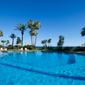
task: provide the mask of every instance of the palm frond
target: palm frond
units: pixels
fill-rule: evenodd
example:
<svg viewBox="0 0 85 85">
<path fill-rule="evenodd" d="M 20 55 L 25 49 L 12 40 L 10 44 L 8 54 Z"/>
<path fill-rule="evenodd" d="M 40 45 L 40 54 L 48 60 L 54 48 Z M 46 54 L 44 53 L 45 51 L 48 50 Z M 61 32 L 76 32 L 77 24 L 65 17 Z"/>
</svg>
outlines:
<svg viewBox="0 0 85 85">
<path fill-rule="evenodd" d="M 16 38 L 16 35 L 12 33 L 10 36 L 10 38 Z"/>
<path fill-rule="evenodd" d="M 0 29 L 0 37 L 3 36 L 3 33 Z"/>
</svg>

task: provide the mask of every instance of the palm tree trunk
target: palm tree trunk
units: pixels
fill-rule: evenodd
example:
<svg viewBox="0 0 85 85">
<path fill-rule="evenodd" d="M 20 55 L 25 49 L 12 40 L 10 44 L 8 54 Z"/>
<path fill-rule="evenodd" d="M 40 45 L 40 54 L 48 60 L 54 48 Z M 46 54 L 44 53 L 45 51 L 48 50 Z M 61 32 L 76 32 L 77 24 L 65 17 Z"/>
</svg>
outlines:
<svg viewBox="0 0 85 85">
<path fill-rule="evenodd" d="M 48 47 L 50 47 L 50 43 L 48 43 Z"/>
<path fill-rule="evenodd" d="M 48 42 L 48 46 L 49 48 L 49 44 Z"/>
<path fill-rule="evenodd" d="M 34 45 L 34 35 L 33 37 L 33 47 Z"/>
<path fill-rule="evenodd" d="M 24 34 L 22 30 L 22 47 L 23 45 L 23 34 Z"/>
<path fill-rule="evenodd" d="M 4 42 L 3 44 L 3 49 L 4 47 Z"/>
<path fill-rule="evenodd" d="M 14 45 L 14 37 L 13 39 L 13 47 Z"/>
<path fill-rule="evenodd" d="M 32 44 L 32 35 L 31 37 L 31 46 Z"/>
<path fill-rule="evenodd" d="M 31 45 L 33 45 L 32 38 L 32 34 L 31 37 Z M 31 25 L 31 32 L 32 30 L 32 23 Z"/>
<path fill-rule="evenodd" d="M 12 48 L 13 50 L 14 39 L 13 37 L 12 42 Z"/>
<path fill-rule="evenodd" d="M 37 36 L 36 34 L 35 42 L 35 46 L 36 46 Z"/>
<path fill-rule="evenodd" d="M 36 34 L 35 45 L 36 47 L 37 36 Z M 38 29 L 37 32 L 38 34 Z"/>
<path fill-rule="evenodd" d="M 22 36 L 22 47 L 23 45 L 23 34 Z"/>
</svg>

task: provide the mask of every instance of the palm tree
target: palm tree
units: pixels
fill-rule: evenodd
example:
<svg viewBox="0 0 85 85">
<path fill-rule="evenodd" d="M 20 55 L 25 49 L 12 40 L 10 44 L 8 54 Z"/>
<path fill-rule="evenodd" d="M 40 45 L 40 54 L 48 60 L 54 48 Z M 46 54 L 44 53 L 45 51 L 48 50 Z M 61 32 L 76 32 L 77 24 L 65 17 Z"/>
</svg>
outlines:
<svg viewBox="0 0 85 85">
<path fill-rule="evenodd" d="M 12 33 L 10 36 L 11 39 L 12 37 L 12 47 L 13 49 L 14 42 L 14 38 L 16 38 L 16 35 Z"/>
<path fill-rule="evenodd" d="M 40 21 L 34 22 L 33 20 L 29 20 L 28 23 L 28 28 L 30 28 L 31 41 L 31 44 L 34 45 L 36 45 L 36 43 L 38 31 L 41 26 L 40 25 Z M 34 35 L 36 37 L 35 40 L 35 44 L 34 43 Z M 32 35 L 33 37 L 33 43 L 32 40 Z M 32 34 L 32 32 L 33 32 L 33 33 Z"/>
<path fill-rule="evenodd" d="M 3 46 L 4 48 L 4 44 L 6 41 L 5 40 L 1 40 L 2 44 L 3 42 Z"/>
<path fill-rule="evenodd" d="M 43 39 L 41 42 L 44 46 L 45 42 Z"/>
<path fill-rule="evenodd" d="M 16 30 L 17 30 L 21 31 L 22 37 L 22 47 L 23 45 L 23 39 L 24 31 L 28 30 L 27 29 L 26 25 L 24 23 L 20 23 L 20 26 L 18 23 L 15 29 Z"/>
<path fill-rule="evenodd" d="M 51 42 L 51 39 L 49 39 L 48 42 L 49 46 Z"/>
<path fill-rule="evenodd" d="M 47 47 L 47 43 L 46 45 L 47 41 L 48 40 L 44 40 L 45 44 L 45 47 Z"/>
<path fill-rule="evenodd" d="M 81 34 L 83 36 L 85 36 L 85 25 L 82 29 Z M 85 48 L 84 49 L 85 51 Z"/>
<path fill-rule="evenodd" d="M 34 21 L 34 28 L 37 32 L 35 42 L 35 46 L 36 44 L 38 31 L 41 26 L 40 23 L 40 21 L 36 21 L 35 23 Z"/>
<path fill-rule="evenodd" d="M 37 34 L 37 31 L 33 30 L 32 30 L 29 32 L 32 37 L 33 35 L 33 40 L 32 45 L 35 46 L 34 40 L 34 36 L 38 35 Z"/>
<path fill-rule="evenodd" d="M 45 45 L 42 46 L 45 48 L 47 47 L 46 42 L 47 44 L 47 40 L 42 40 L 41 43 Z"/>
<path fill-rule="evenodd" d="M 33 20 L 30 20 L 26 23 L 28 23 L 27 27 L 28 25 L 28 29 L 29 27 L 31 31 L 30 30 L 31 42 L 31 46 L 32 44 L 32 32 L 34 28 L 33 29 L 34 25 L 34 21 Z"/>
<path fill-rule="evenodd" d="M 8 39 L 6 45 L 10 42 L 9 41 Z"/>
<path fill-rule="evenodd" d="M 0 37 L 4 36 L 3 35 L 3 33 L 0 29 Z"/>
<path fill-rule="evenodd" d="M 81 34 L 83 36 L 85 36 L 85 25 L 82 29 Z"/>
<path fill-rule="evenodd" d="M 60 47 L 62 47 L 64 42 L 64 37 L 63 36 L 59 36 L 59 41 L 57 45 Z"/>
<path fill-rule="evenodd" d="M 16 44 L 22 43 L 21 42 L 20 37 L 17 37 L 17 41 Z"/>
</svg>

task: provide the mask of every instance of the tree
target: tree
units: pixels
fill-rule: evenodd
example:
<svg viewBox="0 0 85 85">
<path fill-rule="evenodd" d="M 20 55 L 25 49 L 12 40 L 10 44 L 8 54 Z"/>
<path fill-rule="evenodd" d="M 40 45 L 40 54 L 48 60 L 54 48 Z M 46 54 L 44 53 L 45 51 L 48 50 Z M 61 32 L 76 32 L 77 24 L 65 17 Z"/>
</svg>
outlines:
<svg viewBox="0 0 85 85">
<path fill-rule="evenodd" d="M 1 40 L 2 44 L 3 42 L 3 46 L 4 48 L 4 44 L 6 41 L 5 40 Z"/>
<path fill-rule="evenodd" d="M 85 36 L 85 25 L 82 29 L 81 34 L 83 36 Z"/>
<path fill-rule="evenodd" d="M 48 40 L 44 40 L 45 44 L 45 48 L 47 47 L 47 43 L 46 45 L 47 41 Z"/>
<path fill-rule="evenodd" d="M 47 41 L 48 40 L 44 40 L 46 46 Z"/>
<path fill-rule="evenodd" d="M 37 31 L 33 30 L 32 30 L 29 32 L 32 37 L 33 35 L 33 40 L 32 45 L 35 46 L 34 37 L 35 36 L 37 35 Z"/>
<path fill-rule="evenodd" d="M 34 28 L 34 21 L 33 20 L 29 20 L 27 23 L 29 24 L 27 25 L 30 30 L 30 33 L 29 31 L 31 38 L 31 46 L 33 44 L 32 41 L 32 31 L 34 30 L 33 26 Z"/>
<path fill-rule="evenodd" d="M 10 42 L 9 41 L 8 39 L 6 45 Z"/>
<path fill-rule="evenodd" d="M 21 42 L 21 41 L 19 37 L 17 37 L 17 41 L 16 44 L 22 43 Z"/>
<path fill-rule="evenodd" d="M 41 43 L 42 43 L 44 48 L 46 48 L 47 47 L 46 42 L 47 44 L 47 40 L 42 40 Z"/>
<path fill-rule="evenodd" d="M 64 37 L 63 36 L 59 36 L 59 42 L 57 43 L 58 47 L 62 47 L 64 43 Z"/>
<path fill-rule="evenodd" d="M 3 33 L 0 29 L 0 37 L 4 36 L 3 35 Z"/>
<path fill-rule="evenodd" d="M 34 21 L 34 28 L 37 32 L 35 40 L 35 46 L 36 44 L 38 31 L 40 27 L 41 29 L 40 21 L 36 21 L 35 23 Z"/>
<path fill-rule="evenodd" d="M 45 42 L 43 39 L 41 42 L 44 46 Z"/>
<path fill-rule="evenodd" d="M 38 31 L 41 26 L 40 25 L 40 21 L 38 21 L 34 22 L 33 20 L 29 20 L 28 23 L 28 28 L 30 28 L 30 32 L 29 32 L 31 36 L 31 45 L 35 46 L 36 44 Z M 34 36 L 35 38 L 35 43 L 34 40 Z M 32 38 L 33 36 L 33 40 L 32 42 Z"/>
<path fill-rule="evenodd" d="M 16 35 L 12 33 L 10 36 L 11 39 L 12 37 L 12 47 L 13 49 L 14 42 L 14 38 L 16 38 Z"/>
<path fill-rule="evenodd" d="M 23 45 L 23 39 L 24 31 L 28 30 L 27 29 L 26 25 L 23 23 L 21 23 L 17 25 L 15 29 L 16 30 L 17 30 L 21 31 L 22 37 L 22 47 Z"/>
<path fill-rule="evenodd" d="M 51 39 L 49 39 L 48 42 L 49 46 L 51 42 Z"/>
</svg>

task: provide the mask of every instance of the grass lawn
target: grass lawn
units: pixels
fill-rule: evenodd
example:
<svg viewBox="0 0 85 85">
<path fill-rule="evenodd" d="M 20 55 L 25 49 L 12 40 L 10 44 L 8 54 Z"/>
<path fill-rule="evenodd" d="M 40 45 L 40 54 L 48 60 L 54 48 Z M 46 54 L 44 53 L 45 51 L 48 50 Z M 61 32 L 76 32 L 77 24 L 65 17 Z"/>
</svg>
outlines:
<svg viewBox="0 0 85 85">
<path fill-rule="evenodd" d="M 76 53 L 84 53 L 84 51 L 76 51 Z"/>
<path fill-rule="evenodd" d="M 20 51 L 16 49 L 11 49 L 13 50 L 6 50 L 9 51 Z"/>
</svg>

